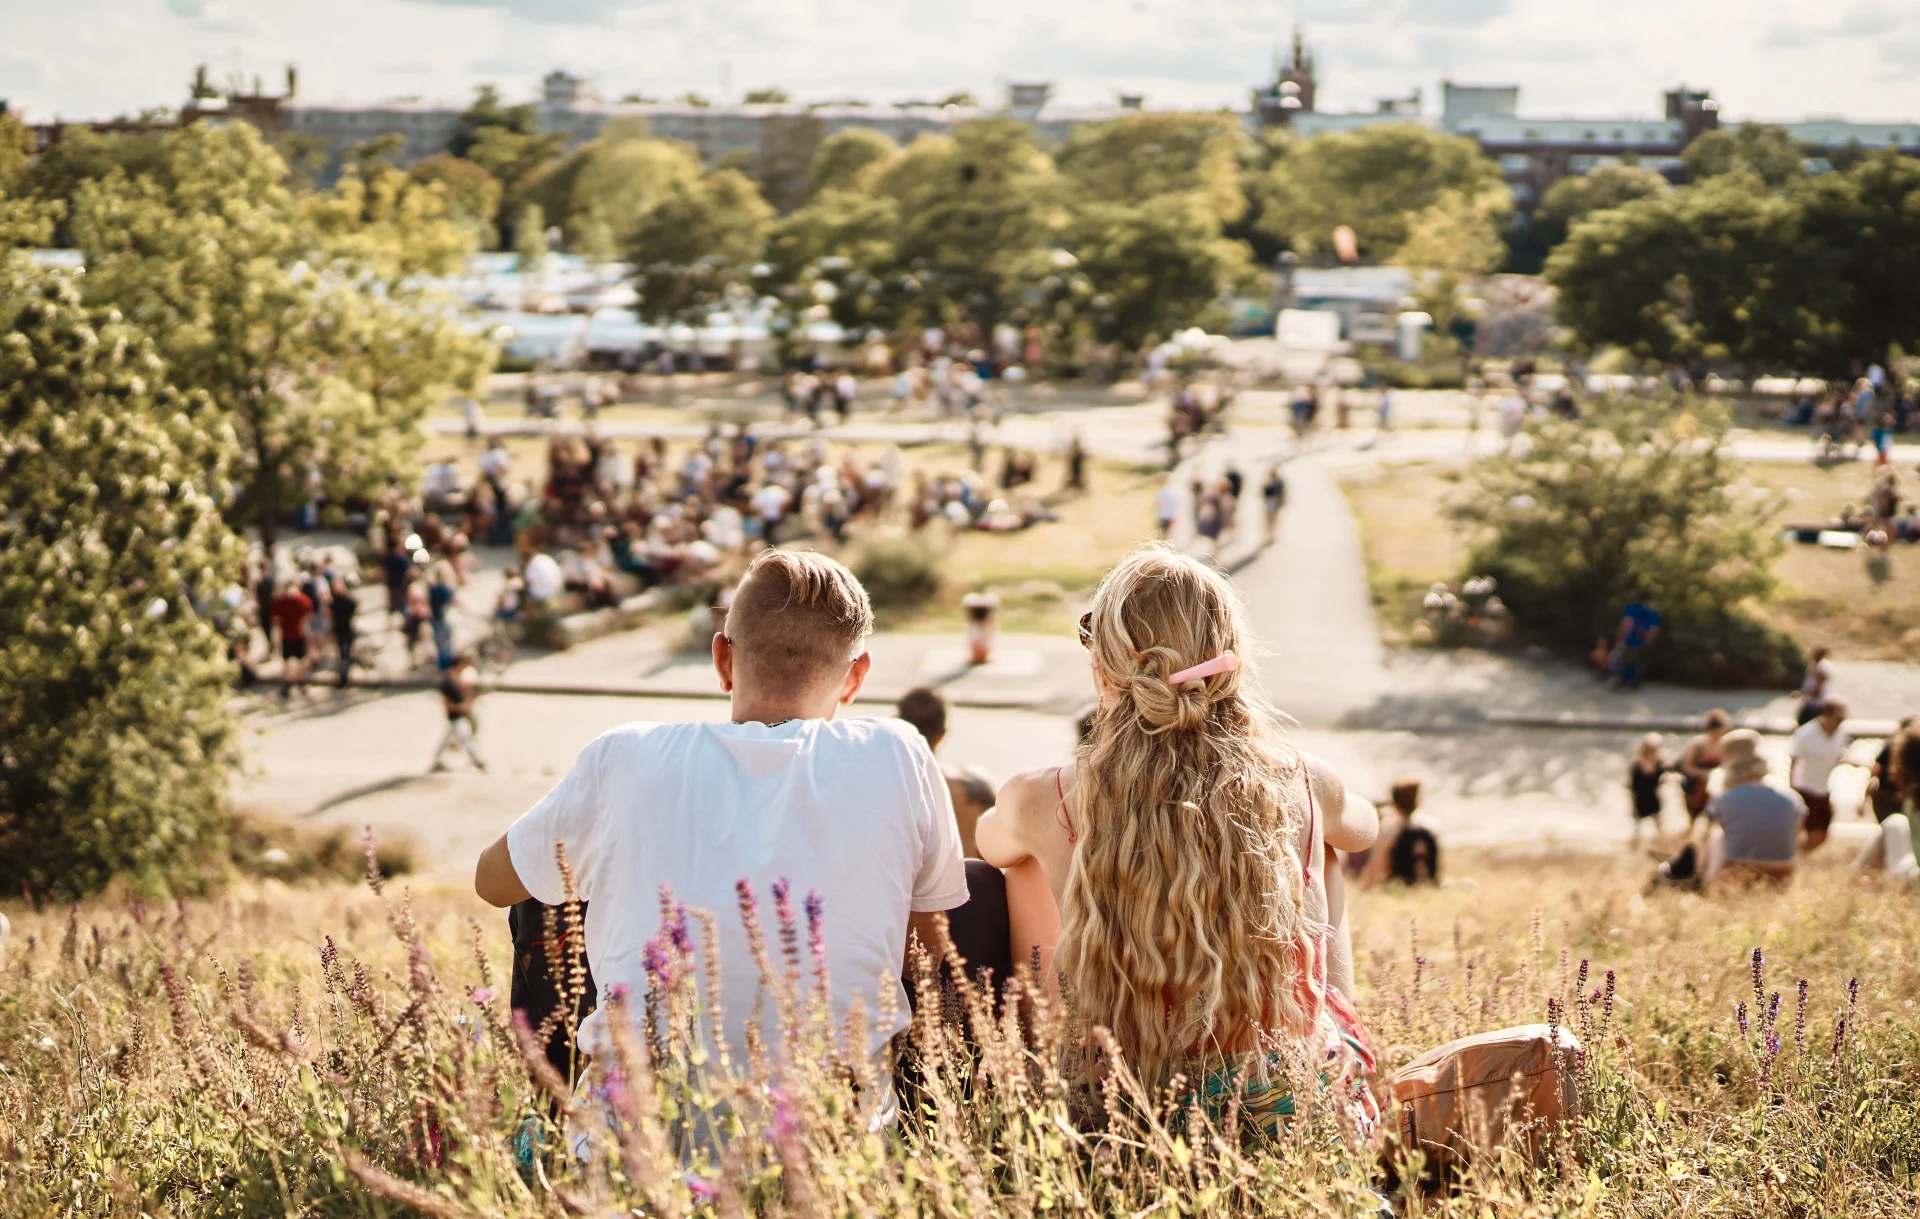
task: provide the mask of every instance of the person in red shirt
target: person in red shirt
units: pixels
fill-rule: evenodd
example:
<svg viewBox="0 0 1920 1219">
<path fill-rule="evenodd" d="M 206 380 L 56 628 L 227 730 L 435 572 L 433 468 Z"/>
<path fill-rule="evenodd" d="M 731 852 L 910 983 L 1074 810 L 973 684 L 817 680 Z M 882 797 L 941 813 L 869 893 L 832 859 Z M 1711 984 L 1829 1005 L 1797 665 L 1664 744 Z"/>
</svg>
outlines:
<svg viewBox="0 0 1920 1219">
<path fill-rule="evenodd" d="M 282 698 L 288 697 L 295 681 L 304 684 L 307 674 L 308 642 L 308 627 L 314 613 L 314 602 L 295 584 L 287 584 L 273 596 L 270 606 L 274 627 L 279 631 L 282 660 Z"/>
</svg>

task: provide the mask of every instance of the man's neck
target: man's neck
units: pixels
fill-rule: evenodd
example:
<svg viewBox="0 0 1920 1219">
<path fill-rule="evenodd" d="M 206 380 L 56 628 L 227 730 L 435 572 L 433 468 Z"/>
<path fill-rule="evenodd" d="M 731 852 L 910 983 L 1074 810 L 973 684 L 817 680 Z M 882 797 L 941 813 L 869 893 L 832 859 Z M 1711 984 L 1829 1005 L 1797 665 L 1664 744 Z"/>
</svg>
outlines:
<svg viewBox="0 0 1920 1219">
<path fill-rule="evenodd" d="M 757 723 L 773 725 L 794 720 L 819 719 L 832 720 L 839 708 L 838 702 L 830 696 L 810 698 L 756 698 L 745 696 L 736 689 L 731 702 L 730 717 L 734 723 Z"/>
</svg>

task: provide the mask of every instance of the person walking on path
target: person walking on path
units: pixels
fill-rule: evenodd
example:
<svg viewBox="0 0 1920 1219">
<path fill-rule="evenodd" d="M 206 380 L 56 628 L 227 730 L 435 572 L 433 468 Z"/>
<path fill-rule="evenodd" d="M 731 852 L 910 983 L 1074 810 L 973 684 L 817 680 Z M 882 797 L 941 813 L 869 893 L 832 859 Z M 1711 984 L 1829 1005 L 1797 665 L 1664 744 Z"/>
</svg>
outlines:
<svg viewBox="0 0 1920 1219">
<path fill-rule="evenodd" d="M 357 635 L 355 620 L 358 605 L 355 589 L 358 583 L 357 574 L 350 571 L 334 573 L 331 592 L 332 612 L 332 627 L 335 644 L 339 687 L 343 689 L 348 685 Z"/>
<path fill-rule="evenodd" d="M 1269 544 L 1276 539 L 1278 522 L 1286 501 L 1286 482 L 1279 464 L 1275 463 L 1270 468 L 1262 489 L 1262 495 L 1266 529 L 1266 539 Z"/>
<path fill-rule="evenodd" d="M 273 596 L 271 603 L 271 621 L 279 636 L 282 660 L 281 697 L 288 698 L 295 683 L 304 684 L 307 674 L 307 660 L 309 652 L 308 628 L 314 612 L 313 602 L 297 583 L 289 583 Z"/>
<path fill-rule="evenodd" d="M 445 756 L 450 748 L 456 746 L 464 751 L 476 769 L 484 773 L 487 768 L 477 749 L 477 726 L 473 713 L 478 694 L 477 677 L 473 658 L 465 653 L 453 658 L 451 666 L 443 674 L 439 689 L 447 722 L 447 729 L 434 755 L 431 772 L 436 773 L 446 771 Z"/>
<path fill-rule="evenodd" d="M 1830 781 L 1832 771 L 1847 760 L 1850 739 L 1842 726 L 1849 710 L 1843 699 L 1830 698 L 1824 701 L 1819 717 L 1802 725 L 1792 735 L 1790 749 L 1791 767 L 1790 784 L 1806 805 L 1807 850 L 1817 848 L 1826 840 L 1833 817 Z"/>
</svg>

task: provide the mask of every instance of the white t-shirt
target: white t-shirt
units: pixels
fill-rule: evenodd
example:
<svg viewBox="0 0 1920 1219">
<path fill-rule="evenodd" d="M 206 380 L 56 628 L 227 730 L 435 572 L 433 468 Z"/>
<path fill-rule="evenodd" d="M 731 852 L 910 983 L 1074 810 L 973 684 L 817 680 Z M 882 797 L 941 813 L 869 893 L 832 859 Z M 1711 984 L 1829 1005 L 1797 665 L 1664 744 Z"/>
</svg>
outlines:
<svg viewBox="0 0 1920 1219">
<path fill-rule="evenodd" d="M 1172 522 L 1177 516 L 1181 499 L 1180 492 L 1170 485 L 1164 485 L 1155 496 L 1156 514 L 1160 522 Z"/>
<path fill-rule="evenodd" d="M 769 483 L 758 491 L 752 499 L 752 508 L 763 520 L 770 522 L 779 519 L 784 513 L 790 501 L 790 497 L 785 488 L 776 483 Z"/>
<path fill-rule="evenodd" d="M 1824 694 L 1832 683 L 1833 667 L 1829 660 L 1823 659 L 1809 667 L 1803 680 L 1802 691 L 1803 696 L 1813 698 Z"/>
<path fill-rule="evenodd" d="M 742 924 L 736 885 L 745 879 L 757 899 L 761 928 L 779 969 L 779 929 L 771 890 L 784 877 L 804 937 L 804 904 L 819 896 L 836 1029 L 856 1003 L 866 1010 L 877 1077 L 888 1079 L 887 1042 L 907 1025 L 905 991 L 898 992 L 893 1023 L 879 1021 L 879 981 L 901 973 L 910 912 L 945 911 L 966 903 L 968 894 L 959 836 L 945 779 L 918 731 L 899 719 L 858 718 L 761 723 L 635 723 L 613 729 L 586 747 L 558 785 L 507 831 L 513 868 L 534 898 L 553 905 L 565 898 L 553 846 L 564 841 L 580 897 L 589 902 L 585 923 L 586 953 L 599 988 L 624 984 L 638 1012 L 648 986 L 642 958 L 648 941 L 661 932 L 662 888 L 689 910 L 708 909 L 717 917 L 726 1030 L 733 1063 L 745 1066 L 747 1021 L 756 1020 L 770 1053 L 777 1055 L 778 1021 L 771 994 L 765 991 Z M 590 1053 L 605 1049 L 604 1006 L 582 1022 L 580 1043 Z M 698 922 L 690 925 L 696 953 L 703 952 Z"/>
<path fill-rule="evenodd" d="M 564 577 L 558 562 L 549 554 L 541 552 L 529 559 L 524 569 L 524 578 L 528 595 L 535 601 L 548 601 L 558 596 L 563 589 Z"/>
<path fill-rule="evenodd" d="M 1843 726 L 1828 736 L 1817 719 L 1808 722 L 1796 730 L 1791 738 L 1790 757 L 1799 764 L 1792 776 L 1793 785 L 1817 793 L 1827 793 L 1830 772 L 1845 759 L 1850 741 Z"/>
</svg>

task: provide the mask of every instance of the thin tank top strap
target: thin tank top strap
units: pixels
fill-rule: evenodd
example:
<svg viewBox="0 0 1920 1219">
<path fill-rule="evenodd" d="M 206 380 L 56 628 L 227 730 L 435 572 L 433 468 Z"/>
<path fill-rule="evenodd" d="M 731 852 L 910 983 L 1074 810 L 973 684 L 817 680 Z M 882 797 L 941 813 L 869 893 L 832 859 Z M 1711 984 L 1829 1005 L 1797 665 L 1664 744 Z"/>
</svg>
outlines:
<svg viewBox="0 0 1920 1219">
<path fill-rule="evenodd" d="M 1309 813 L 1307 858 L 1303 858 L 1303 883 L 1310 885 L 1313 874 L 1311 857 L 1315 854 L 1314 843 L 1317 827 L 1317 812 L 1312 792 L 1311 773 L 1303 764 L 1303 779 L 1306 789 Z"/>
<path fill-rule="evenodd" d="M 1064 794 L 1061 781 L 1062 767 L 1056 766 L 1054 778 L 1059 809 L 1063 824 L 1067 832 L 1068 840 L 1070 845 L 1077 845 L 1077 835 L 1071 820 L 1071 816 L 1064 799 Z"/>
</svg>

